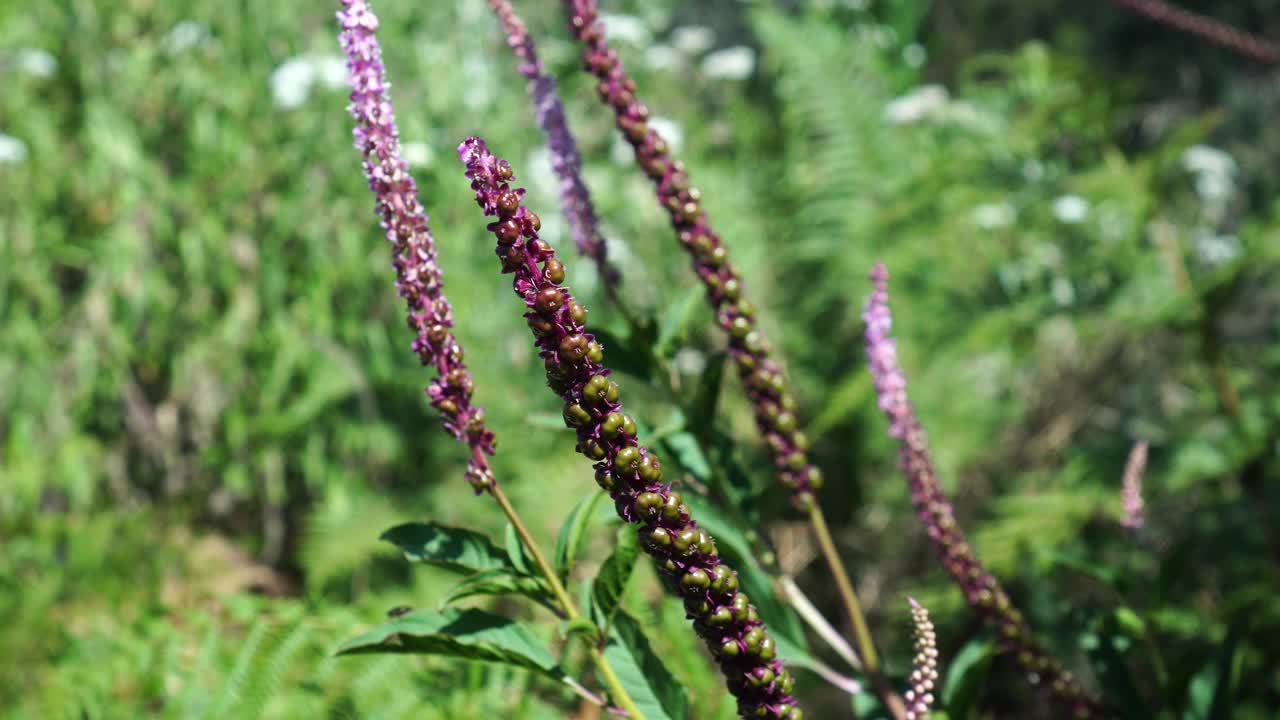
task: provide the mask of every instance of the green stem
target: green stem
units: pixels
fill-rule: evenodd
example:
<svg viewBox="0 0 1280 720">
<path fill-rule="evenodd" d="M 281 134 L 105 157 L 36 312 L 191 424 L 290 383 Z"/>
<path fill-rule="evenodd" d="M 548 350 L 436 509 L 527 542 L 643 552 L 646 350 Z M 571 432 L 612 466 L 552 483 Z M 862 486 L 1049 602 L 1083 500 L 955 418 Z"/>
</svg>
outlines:
<svg viewBox="0 0 1280 720">
<path fill-rule="evenodd" d="M 499 485 L 495 483 L 488 490 L 502 510 L 531 556 L 539 571 L 546 580 L 569 620 L 579 619 L 581 615 L 555 571 L 541 551 L 525 524 Z M 610 692 L 611 699 L 632 718 L 636 720 L 644 720 L 644 716 L 626 690 L 599 647 L 592 643 L 590 649 L 591 658 L 596 668 Z"/>
<path fill-rule="evenodd" d="M 876 694 L 894 718 L 904 718 L 906 710 L 904 701 L 891 687 L 883 674 L 869 629 L 847 571 L 839 555 L 820 506 L 815 502 L 811 506 L 809 519 L 823 556 L 834 579 L 843 605 L 854 632 L 855 649 Z"/>
</svg>

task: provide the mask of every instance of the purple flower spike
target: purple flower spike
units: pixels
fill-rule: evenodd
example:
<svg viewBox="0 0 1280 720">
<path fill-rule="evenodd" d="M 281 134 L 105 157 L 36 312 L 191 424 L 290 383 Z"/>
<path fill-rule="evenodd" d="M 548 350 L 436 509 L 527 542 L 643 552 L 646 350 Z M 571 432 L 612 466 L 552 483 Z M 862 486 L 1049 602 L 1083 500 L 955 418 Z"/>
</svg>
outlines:
<svg viewBox="0 0 1280 720">
<path fill-rule="evenodd" d="M 1142 493 L 1143 479 L 1147 462 L 1148 448 L 1148 442 L 1144 440 L 1136 443 L 1131 450 L 1127 460 L 1123 476 L 1122 495 L 1124 514 L 1121 524 L 1134 531 L 1143 528 L 1145 518 L 1144 513 L 1145 506 Z"/>
<path fill-rule="evenodd" d="M 1077 679 L 1044 651 L 1035 641 L 1022 613 L 1014 606 L 996 578 L 979 561 L 955 518 L 952 506 L 941 489 L 927 445 L 926 434 L 917 417 L 906 392 L 906 379 L 898 363 L 895 343 L 890 333 L 892 324 L 887 291 L 888 272 L 883 264 L 877 264 L 870 275 L 875 289 L 867 301 L 864 314 L 866 350 L 881 409 L 889 419 L 891 436 L 900 441 L 899 462 L 909 482 L 913 505 L 947 571 L 962 589 L 969 605 L 988 623 L 998 628 L 1002 648 L 1014 655 L 1031 682 L 1047 689 L 1054 699 L 1069 708 L 1076 718 L 1102 717 L 1108 714 L 1097 701 L 1086 695 Z"/>
<path fill-rule="evenodd" d="M 776 655 L 776 645 L 745 594 L 739 590 L 738 575 L 719 558 L 714 539 L 693 520 L 680 495 L 663 482 L 661 464 L 655 453 L 637 443 L 635 422 L 623 412 L 618 389 L 603 361 L 603 347 L 585 328 L 586 312 L 564 285 L 564 269 L 553 248 L 538 236 L 541 220 L 521 203 L 525 190 L 512 187 L 513 171 L 508 163 L 493 156 L 481 139 L 472 137 L 457 148 L 479 205 L 496 220 L 486 227 L 494 234 L 503 272 L 513 274 L 513 288 L 528 309 L 525 315 L 546 366 L 548 386 L 564 400 L 563 420 L 577 433 L 577 451 L 595 462 L 596 480 L 613 498 L 618 515 L 635 526 L 642 545 L 673 592 L 683 599 L 687 616 L 719 664 L 742 717 L 798 720 L 804 716 L 791 694 L 794 681 Z"/>
<path fill-rule="evenodd" d="M 478 493 L 493 486 L 494 478 L 486 458 L 494 452 L 494 436 L 485 424 L 483 408 L 471 405 L 473 386 L 471 375 L 463 361 L 463 351 L 452 332 L 452 308 L 443 291 L 441 272 L 436 260 L 436 249 L 423 206 L 419 202 L 416 184 L 400 151 L 399 136 L 377 39 L 378 19 L 364 0 L 341 0 L 345 9 L 336 14 L 342 29 L 339 39 L 348 59 L 349 81 L 352 88 L 350 111 L 355 119 L 354 145 L 363 154 L 365 175 L 376 198 L 376 209 L 392 249 L 397 288 L 407 304 L 409 326 L 417 335 L 412 347 L 424 366 L 434 367 L 439 375 L 426 389 L 430 402 L 439 412 L 448 431 L 468 445 L 471 451 L 466 477 Z"/>
<path fill-rule="evenodd" d="M 621 272 L 608 262 L 606 244 L 598 228 L 598 222 L 589 192 L 581 176 L 582 159 L 575 140 L 567 125 L 564 111 L 554 78 L 546 74 L 526 27 L 507 0 L 489 0 L 489 4 L 497 16 L 507 37 L 507 42 L 519 60 L 518 71 L 528 79 L 528 93 L 533 103 L 537 122 L 545 137 L 554 171 L 560 180 L 561 207 L 569 225 L 571 234 L 579 252 L 594 262 L 607 292 L 612 293 L 621 279 Z"/>
<path fill-rule="evenodd" d="M 746 299 L 743 280 L 729 260 L 728 248 L 711 226 L 706 212 L 700 207 L 701 191 L 693 187 L 682 163 L 672 157 L 667 143 L 648 123 L 650 109 L 635 96 L 636 84 L 626 73 L 617 53 L 608 46 L 595 0 L 563 0 L 571 31 L 583 45 L 584 65 L 599 81 L 596 89 L 615 114 L 616 125 L 633 148 L 639 165 L 656 187 L 658 201 L 667 212 L 681 244 L 691 256 L 693 267 L 703 284 L 720 327 L 728 334 L 729 350 L 752 405 L 757 426 L 769 446 L 780 481 L 791 491 L 794 506 L 809 511 L 815 503 L 814 493 L 822 486 L 821 472 L 809 461 L 806 451 L 807 443 L 794 412 L 795 402 L 780 366 L 771 356 L 769 347 L 757 322 L 753 304 Z"/>
<path fill-rule="evenodd" d="M 913 625 L 915 655 L 913 659 L 913 670 L 910 677 L 911 687 L 904 696 L 907 703 L 907 720 L 919 720 L 927 716 L 930 707 L 934 699 L 932 693 L 938 678 L 938 655 L 935 630 L 926 609 L 913 598 L 908 598 Z"/>
</svg>

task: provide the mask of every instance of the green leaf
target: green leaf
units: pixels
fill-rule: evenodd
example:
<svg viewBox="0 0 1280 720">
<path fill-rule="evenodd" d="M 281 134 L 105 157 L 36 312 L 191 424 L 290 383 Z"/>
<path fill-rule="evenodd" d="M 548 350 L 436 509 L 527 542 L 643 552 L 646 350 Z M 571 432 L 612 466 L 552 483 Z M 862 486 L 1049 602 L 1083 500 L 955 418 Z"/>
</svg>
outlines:
<svg viewBox="0 0 1280 720">
<path fill-rule="evenodd" d="M 497 547 L 485 536 L 474 531 L 427 522 L 402 524 L 385 531 L 380 538 L 399 547 L 408 559 L 415 562 L 423 562 L 458 572 L 470 573 L 498 569 L 510 569 L 514 567 L 508 554 Z"/>
<path fill-rule="evenodd" d="M 643 343 L 637 335 L 642 334 L 640 330 L 633 330 L 630 336 L 625 339 L 607 329 L 592 327 L 591 332 L 604 348 L 609 367 L 615 370 L 646 381 L 651 379 L 654 365 L 652 354 L 652 345 Z"/>
<path fill-rule="evenodd" d="M 609 628 L 640 554 L 638 538 L 634 528 L 626 525 L 617 530 L 617 542 L 613 551 L 603 564 L 591 585 L 591 601 L 592 615 L 601 627 Z"/>
<path fill-rule="evenodd" d="M 771 578 L 757 562 L 750 542 L 743 532 L 717 508 L 699 498 L 686 496 L 685 500 L 700 525 L 715 538 L 720 553 L 730 567 L 737 571 L 742 590 L 746 592 L 762 619 L 773 634 L 781 649 L 783 640 L 788 641 L 792 652 L 810 653 L 800 620 L 785 601 L 778 596 Z M 798 656 L 791 655 L 782 657 L 791 662 L 802 661 Z"/>
<path fill-rule="evenodd" d="M 602 634 L 600 629 L 593 621 L 586 617 L 579 617 L 572 620 L 567 620 L 561 623 L 560 630 L 561 637 L 570 638 L 577 636 L 581 636 L 585 638 L 588 643 L 597 644 L 601 641 Z"/>
<path fill-rule="evenodd" d="M 638 622 L 625 612 L 616 613 L 605 650 L 606 658 L 639 709 L 649 720 L 683 720 L 688 717 L 688 699 L 686 690 L 668 670 L 653 651 Z"/>
<path fill-rule="evenodd" d="M 528 555 L 519 535 L 512 524 L 508 523 L 505 532 L 505 541 L 506 551 L 513 567 L 520 573 L 526 575 L 534 575 L 533 567 L 537 564 Z"/>
<path fill-rule="evenodd" d="M 595 520 L 597 515 L 595 511 L 602 498 L 608 496 L 602 490 L 596 489 L 585 496 L 577 503 L 561 527 L 557 540 L 555 552 L 555 569 L 562 579 L 567 577 L 580 550 L 588 529 Z"/>
<path fill-rule="evenodd" d="M 726 353 L 717 353 L 709 358 L 697 386 L 695 394 L 687 409 L 688 422 L 687 426 L 693 428 L 704 440 L 708 438 L 713 427 L 727 358 Z"/>
<path fill-rule="evenodd" d="M 1142 622 L 1133 611 L 1127 608 L 1120 608 L 1097 620 L 1093 629 L 1082 637 L 1082 641 L 1098 671 L 1105 696 L 1114 700 L 1120 709 L 1121 717 L 1132 720 L 1140 720 L 1154 716 L 1143 697 L 1126 660 L 1125 653 L 1134 646 L 1135 640 L 1126 629 L 1136 621 L 1140 631 Z"/>
<path fill-rule="evenodd" d="M 689 472 L 699 481 L 705 483 L 709 482 L 712 473 L 712 469 L 696 437 L 690 432 L 676 432 L 663 437 L 662 442 L 664 447 L 680 466 Z"/>
<path fill-rule="evenodd" d="M 1233 689 L 1238 675 L 1241 658 L 1239 652 L 1240 641 L 1246 634 L 1251 618 L 1246 614 L 1233 621 L 1224 640 L 1214 657 L 1193 679 L 1190 686 L 1190 705 L 1184 720 L 1226 720 L 1232 716 L 1233 706 Z"/>
<path fill-rule="evenodd" d="M 555 612 L 559 612 L 555 599 L 546 582 L 542 578 L 518 573 L 507 569 L 495 569 L 478 573 L 465 578 L 452 588 L 440 602 L 445 605 L 470 597 L 485 595 L 521 595 L 550 608 Z"/>
<path fill-rule="evenodd" d="M 981 633 L 965 645 L 945 668 L 946 677 L 941 694 L 941 703 L 949 718 L 960 720 L 973 716 L 995 656 L 995 644 L 988 633 Z"/>
<path fill-rule="evenodd" d="M 700 284 L 693 284 L 683 296 L 662 311 L 662 316 L 655 348 L 656 353 L 662 357 L 669 357 L 677 344 L 685 336 L 689 323 L 700 304 L 704 291 Z"/>
<path fill-rule="evenodd" d="M 417 611 L 392 620 L 344 643 L 338 650 L 338 655 L 386 653 L 438 655 L 511 665 L 543 673 L 558 678 L 562 675 L 553 656 L 527 627 L 508 618 L 476 609 L 447 608 L 439 611 Z"/>
</svg>

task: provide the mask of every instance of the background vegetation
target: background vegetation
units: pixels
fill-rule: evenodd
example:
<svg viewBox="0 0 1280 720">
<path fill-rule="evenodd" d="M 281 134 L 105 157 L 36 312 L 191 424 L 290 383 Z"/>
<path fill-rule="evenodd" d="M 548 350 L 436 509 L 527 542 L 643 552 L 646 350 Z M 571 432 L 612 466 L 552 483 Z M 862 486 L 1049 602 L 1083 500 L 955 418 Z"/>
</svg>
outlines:
<svg viewBox="0 0 1280 720">
<path fill-rule="evenodd" d="M 1234 717 L 1264 717 L 1280 695 L 1280 421 L 1280 138 L 1276 74 L 1102 3 L 755 2 L 606 1 L 615 41 L 656 113 L 666 119 L 787 360 L 828 486 L 824 500 L 893 671 L 910 662 L 906 592 L 931 607 L 945 662 L 981 644 L 978 626 L 938 567 L 914 519 L 862 358 L 860 309 L 874 260 L 891 267 L 900 351 L 945 482 L 981 555 L 1006 582 L 1051 646 L 1087 679 L 1123 669 L 1136 697 L 1162 701 L 1170 717 L 1208 718 L 1216 694 L 1235 697 Z M 333 658 L 332 649 L 398 605 L 433 606 L 453 584 L 442 571 L 408 565 L 377 534 L 400 521 L 427 519 L 502 533 L 500 516 L 460 481 L 465 458 L 427 409 L 382 240 L 351 140 L 333 7 L 310 2 L 0 1 L 0 658 L 0 715 L 25 718 L 563 717 L 566 691 L 509 669 L 415 658 Z M 575 455 L 451 149 L 468 133 L 481 133 L 521 171 L 553 242 L 571 259 L 547 158 L 518 74 L 483 1 L 378 3 L 401 127 L 432 217 L 463 344 L 500 445 L 494 466 L 516 505 L 547 541 L 593 480 Z M 665 350 L 686 395 L 721 345 L 660 211 L 577 64 L 555 1 L 518 2 L 562 87 L 628 301 L 673 330 Z M 676 608 L 645 569 L 625 600 L 691 693 L 695 717 L 732 717 L 732 707 Z M 806 535 L 755 472 L 742 491 L 773 531 L 782 559 L 832 618 L 840 615 Z M 1118 527 L 1120 469 L 1135 439 L 1151 440 L 1147 529 L 1135 535 Z M 1046 712 L 1001 661 L 975 689 L 985 716 L 1028 717 Z M 682 421 L 642 367 L 632 367 L 627 396 L 650 436 L 679 434 Z M 715 427 L 738 438 L 743 467 L 759 466 L 747 408 L 730 380 Z M 568 277 L 602 329 L 622 332 L 587 262 L 570 262 Z M 1280 4 L 1258 0 L 1206 9 L 1245 28 L 1277 29 Z M 807 673 L 798 692 L 818 717 L 840 716 L 849 701 Z M 609 349 L 615 365 L 627 354 L 624 336 Z"/>
</svg>

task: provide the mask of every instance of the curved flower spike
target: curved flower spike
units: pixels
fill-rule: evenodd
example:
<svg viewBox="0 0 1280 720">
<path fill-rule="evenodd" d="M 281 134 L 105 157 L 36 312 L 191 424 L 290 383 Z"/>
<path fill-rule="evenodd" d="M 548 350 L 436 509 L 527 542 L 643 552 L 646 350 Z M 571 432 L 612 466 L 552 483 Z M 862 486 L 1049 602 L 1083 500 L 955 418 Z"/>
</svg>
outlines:
<svg viewBox="0 0 1280 720">
<path fill-rule="evenodd" d="M 376 210 L 391 247 L 397 287 L 407 306 L 409 327 L 417 334 L 412 347 L 424 366 L 434 367 L 439 375 L 426 389 L 431 404 L 439 411 L 447 430 L 471 448 L 467 479 L 479 494 L 495 482 L 486 457 L 494 453 L 494 435 L 485 424 L 483 408 L 472 406 L 473 380 L 463 360 L 463 351 L 452 332 L 452 308 L 444 292 L 429 220 L 419 200 L 416 184 L 400 149 L 399 136 L 377 39 L 378 19 L 364 0 L 341 0 L 345 9 L 336 13 L 342 28 L 339 38 L 347 59 L 352 94 L 349 109 L 357 124 L 353 131 L 355 147 L 363 154 L 365 175 L 376 198 Z"/>
<path fill-rule="evenodd" d="M 938 655 L 935 630 L 926 609 L 913 598 L 908 598 L 913 625 L 915 655 L 913 659 L 913 668 L 910 678 L 911 687 L 904 696 L 907 703 L 907 720 L 919 720 L 927 716 L 930 706 L 934 699 L 932 693 L 938 677 Z"/>
<path fill-rule="evenodd" d="M 864 314 L 866 350 L 880 408 L 890 421 L 889 435 L 899 440 L 899 462 L 909 482 L 913 505 L 947 571 L 962 589 L 969 604 L 986 622 L 998 628 L 1003 648 L 1014 655 L 1032 683 L 1047 688 L 1052 698 L 1069 708 L 1076 718 L 1100 717 L 1106 714 L 1099 702 L 1086 695 L 1078 680 L 1037 644 L 1021 612 L 1015 608 L 997 579 L 980 562 L 958 524 L 951 504 L 943 492 L 932 463 L 925 434 L 906 393 L 906 379 L 898 363 L 895 343 L 890 332 L 892 323 L 887 294 L 888 272 L 883 264 L 877 264 L 871 274 L 875 290 L 867 300 Z"/>
<path fill-rule="evenodd" d="M 1122 497 L 1124 512 L 1124 516 L 1121 522 L 1127 528 L 1137 530 L 1143 527 L 1145 519 L 1144 511 L 1145 507 L 1142 491 L 1143 479 L 1147 462 L 1148 448 L 1148 442 L 1143 440 L 1136 443 L 1131 450 L 1127 460 L 1123 476 Z"/>
<path fill-rule="evenodd" d="M 753 305 L 746 298 L 743 280 L 730 261 L 728 248 L 711 226 L 707 214 L 700 204 L 701 192 L 693 187 L 682 163 L 672 157 L 668 144 L 649 123 L 649 108 L 635 96 L 636 84 L 625 72 L 618 54 L 608 46 L 595 0 L 563 0 L 571 30 L 584 47 L 583 57 L 586 68 L 600 81 L 596 87 L 602 99 L 613 109 L 617 126 L 635 151 L 637 162 L 656 187 L 659 202 L 667 212 L 681 244 L 689 254 L 721 328 L 728 334 L 729 350 L 752 405 L 756 423 L 769 446 L 780 481 L 791 491 L 793 503 L 802 510 L 811 510 L 822 481 L 820 470 L 809 461 L 806 451 L 808 443 L 794 414 L 795 402 L 779 363 L 771 356 L 769 347 L 757 322 Z"/>
<path fill-rule="evenodd" d="M 603 347 L 585 328 L 586 309 L 575 300 L 564 283 L 564 269 L 553 248 L 538 236 L 541 219 L 522 204 L 524 189 L 511 186 L 515 176 L 509 163 L 492 155 L 482 139 L 472 137 L 460 144 L 458 151 L 484 214 L 497 218 L 486 227 L 494 234 L 503 272 L 513 274 L 513 288 L 528 309 L 525 316 L 546 367 L 548 385 L 564 402 L 563 416 L 567 426 L 577 431 L 577 451 L 595 462 L 596 480 L 611 495 L 620 518 L 635 526 L 643 549 L 653 558 L 660 574 L 674 593 L 683 599 L 687 615 L 721 668 L 742 717 L 798 720 L 804 716 L 791 694 L 794 681 L 776 655 L 776 645 L 739 584 L 738 575 L 719 558 L 714 539 L 695 522 L 681 496 L 662 480 L 662 465 L 655 453 L 638 443 L 636 423 L 623 410 L 619 390 L 603 363 Z"/>
<path fill-rule="evenodd" d="M 581 176 L 582 159 L 575 140 L 568 127 L 555 79 L 546 73 L 526 27 L 507 0 L 489 0 L 489 4 L 497 16 L 507 37 L 507 42 L 519 60 L 518 71 L 528 79 L 528 92 L 534 105 L 536 120 L 545 137 L 554 171 L 560 180 L 561 209 L 568 222 L 571 235 L 580 253 L 593 261 L 607 292 L 612 293 L 621 279 L 621 273 L 608 261 L 606 244 L 599 230 L 597 218 L 589 192 Z"/>
</svg>

